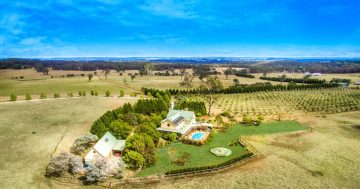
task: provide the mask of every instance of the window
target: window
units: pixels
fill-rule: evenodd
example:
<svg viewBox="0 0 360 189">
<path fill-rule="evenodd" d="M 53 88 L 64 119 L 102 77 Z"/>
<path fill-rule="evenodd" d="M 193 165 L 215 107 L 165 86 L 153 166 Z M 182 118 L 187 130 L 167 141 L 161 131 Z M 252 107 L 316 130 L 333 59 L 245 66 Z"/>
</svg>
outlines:
<svg viewBox="0 0 360 189">
<path fill-rule="evenodd" d="M 167 124 L 168 127 L 170 127 L 170 124 Z"/>
<path fill-rule="evenodd" d="M 105 142 L 108 142 L 110 140 L 107 138 L 105 138 Z"/>
</svg>

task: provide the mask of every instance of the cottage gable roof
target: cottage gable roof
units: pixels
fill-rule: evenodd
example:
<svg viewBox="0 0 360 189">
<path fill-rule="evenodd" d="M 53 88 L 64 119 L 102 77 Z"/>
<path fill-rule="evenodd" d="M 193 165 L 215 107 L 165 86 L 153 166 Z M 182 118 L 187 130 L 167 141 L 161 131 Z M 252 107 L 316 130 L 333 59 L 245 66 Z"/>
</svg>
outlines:
<svg viewBox="0 0 360 189">
<path fill-rule="evenodd" d="M 93 149 L 98 153 L 104 158 L 106 158 L 111 152 L 113 148 L 117 143 L 118 141 L 111 133 L 107 132 L 94 146 Z"/>
<path fill-rule="evenodd" d="M 168 112 L 167 119 L 168 119 L 173 122 L 176 119 L 181 116 L 182 117 L 187 120 L 192 120 L 195 116 L 194 112 L 190 111 L 180 110 L 171 110 Z"/>
<path fill-rule="evenodd" d="M 118 140 L 118 141 L 113 148 L 113 150 L 120 151 L 124 150 L 125 146 L 125 140 Z"/>
</svg>

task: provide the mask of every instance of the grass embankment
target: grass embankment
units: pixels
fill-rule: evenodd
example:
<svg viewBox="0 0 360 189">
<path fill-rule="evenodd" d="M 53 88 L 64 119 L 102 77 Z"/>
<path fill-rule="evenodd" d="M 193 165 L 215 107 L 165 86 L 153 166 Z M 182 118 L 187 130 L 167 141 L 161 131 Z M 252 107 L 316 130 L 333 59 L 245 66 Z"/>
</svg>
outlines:
<svg viewBox="0 0 360 189">
<path fill-rule="evenodd" d="M 306 129 L 306 127 L 295 121 L 282 121 L 280 122 L 274 122 L 264 123 L 259 126 L 251 126 L 235 125 L 231 127 L 224 133 L 220 132 L 213 135 L 212 139 L 202 146 L 197 146 L 189 145 L 178 142 L 172 143 L 158 150 L 157 155 L 158 158 L 156 164 L 139 172 L 137 176 L 146 176 L 159 174 L 163 174 L 170 170 L 187 168 L 192 167 L 199 167 L 215 165 L 221 163 L 238 156 L 242 155 L 246 153 L 246 149 L 239 145 L 233 146 L 229 146 L 230 143 L 235 140 L 238 140 L 240 136 L 245 135 L 261 135 L 295 131 L 302 130 Z M 218 157 L 210 153 L 210 149 L 217 146 L 221 146 L 226 147 L 232 150 L 232 155 L 225 157 Z M 188 161 L 182 166 L 177 165 L 171 163 L 171 158 L 169 152 L 172 150 L 176 152 L 172 159 L 176 159 L 186 153 L 190 154 Z"/>
</svg>

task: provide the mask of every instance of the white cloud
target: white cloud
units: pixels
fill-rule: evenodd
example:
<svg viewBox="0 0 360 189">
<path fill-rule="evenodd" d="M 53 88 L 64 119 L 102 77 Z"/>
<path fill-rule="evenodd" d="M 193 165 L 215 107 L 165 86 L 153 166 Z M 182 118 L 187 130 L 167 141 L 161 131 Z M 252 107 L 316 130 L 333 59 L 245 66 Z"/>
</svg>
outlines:
<svg viewBox="0 0 360 189">
<path fill-rule="evenodd" d="M 172 17 L 178 18 L 189 19 L 195 18 L 197 17 L 196 13 L 192 10 L 192 6 L 197 1 L 191 1 L 187 0 L 183 1 L 169 0 L 148 0 L 145 4 L 145 5 L 140 6 L 140 9 L 147 11 L 152 14 L 156 15 Z"/>
<path fill-rule="evenodd" d="M 43 40 L 45 40 L 45 37 L 32 37 L 30 38 L 26 38 L 21 40 L 19 44 L 25 46 L 30 46 L 39 45 L 43 44 Z"/>
<path fill-rule="evenodd" d="M 27 24 L 22 20 L 24 20 L 24 16 L 19 14 L 13 13 L 9 13 L 3 12 L 0 16 L 0 28 L 5 29 L 6 31 L 16 35 L 24 32 L 24 29 Z"/>
</svg>

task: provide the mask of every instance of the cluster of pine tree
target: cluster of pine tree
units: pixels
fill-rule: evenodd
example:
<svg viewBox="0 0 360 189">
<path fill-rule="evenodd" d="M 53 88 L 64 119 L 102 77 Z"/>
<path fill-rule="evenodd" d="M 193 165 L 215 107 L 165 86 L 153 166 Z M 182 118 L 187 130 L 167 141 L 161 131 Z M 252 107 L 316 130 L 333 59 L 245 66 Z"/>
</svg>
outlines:
<svg viewBox="0 0 360 189">
<path fill-rule="evenodd" d="M 332 83 L 343 83 L 350 84 L 351 83 L 351 79 L 346 79 L 338 78 L 334 78 L 329 82 Z"/>
<path fill-rule="evenodd" d="M 161 121 L 166 115 L 169 108 L 170 100 L 169 92 L 158 91 L 152 95 L 156 98 L 138 100 L 134 105 L 127 103 L 117 109 L 107 112 L 93 123 L 90 132 L 96 135 L 100 138 L 107 132 L 112 133 L 117 139 L 126 139 L 126 149 L 123 155 L 123 159 L 130 168 L 136 169 L 153 165 L 156 160 L 156 147 L 158 140 L 159 142 L 160 134 L 156 128 L 160 125 Z M 133 135 L 129 136 L 133 131 Z"/>
<path fill-rule="evenodd" d="M 279 84 L 277 85 L 273 85 L 270 83 L 255 83 L 257 84 L 245 85 L 233 86 L 226 88 L 217 91 L 218 94 L 225 94 L 246 93 L 250 93 L 264 91 L 276 91 L 297 90 L 315 89 L 330 88 L 334 88 L 340 86 L 336 83 L 328 83 L 310 84 L 306 84 L 298 85 L 293 83 L 289 83 L 289 85 L 283 85 Z M 170 89 L 166 90 L 172 95 L 187 94 L 207 94 L 209 91 L 202 89 L 197 89 L 188 90 Z"/>
<path fill-rule="evenodd" d="M 293 82 L 298 83 L 315 84 L 322 84 L 326 82 L 325 80 L 316 79 L 312 78 L 290 78 L 284 77 L 286 78 L 278 77 L 269 77 L 261 76 L 263 77 L 259 77 L 261 78 L 259 79 L 272 81 L 285 82 Z"/>
<path fill-rule="evenodd" d="M 250 74 L 240 72 L 236 72 L 235 75 L 239 77 L 253 78 L 255 78 L 255 76 Z"/>
<path fill-rule="evenodd" d="M 183 100 L 176 103 L 174 108 L 180 110 L 182 110 L 186 108 L 190 111 L 194 111 L 197 117 L 198 116 L 202 116 L 207 114 L 206 109 L 205 103 L 201 101 L 195 101 Z"/>
<path fill-rule="evenodd" d="M 141 99 L 137 101 L 134 105 L 127 103 L 120 107 L 111 111 L 108 111 L 94 122 L 91 128 L 90 132 L 96 135 L 100 138 L 108 131 L 110 131 L 110 127 L 112 123 L 117 120 L 121 120 L 128 124 L 133 126 L 139 124 L 137 120 L 141 120 L 142 117 L 147 116 L 155 116 L 161 114 L 161 115 L 166 114 L 169 108 L 170 97 L 167 93 L 163 92 L 157 92 L 154 99 Z"/>
</svg>

